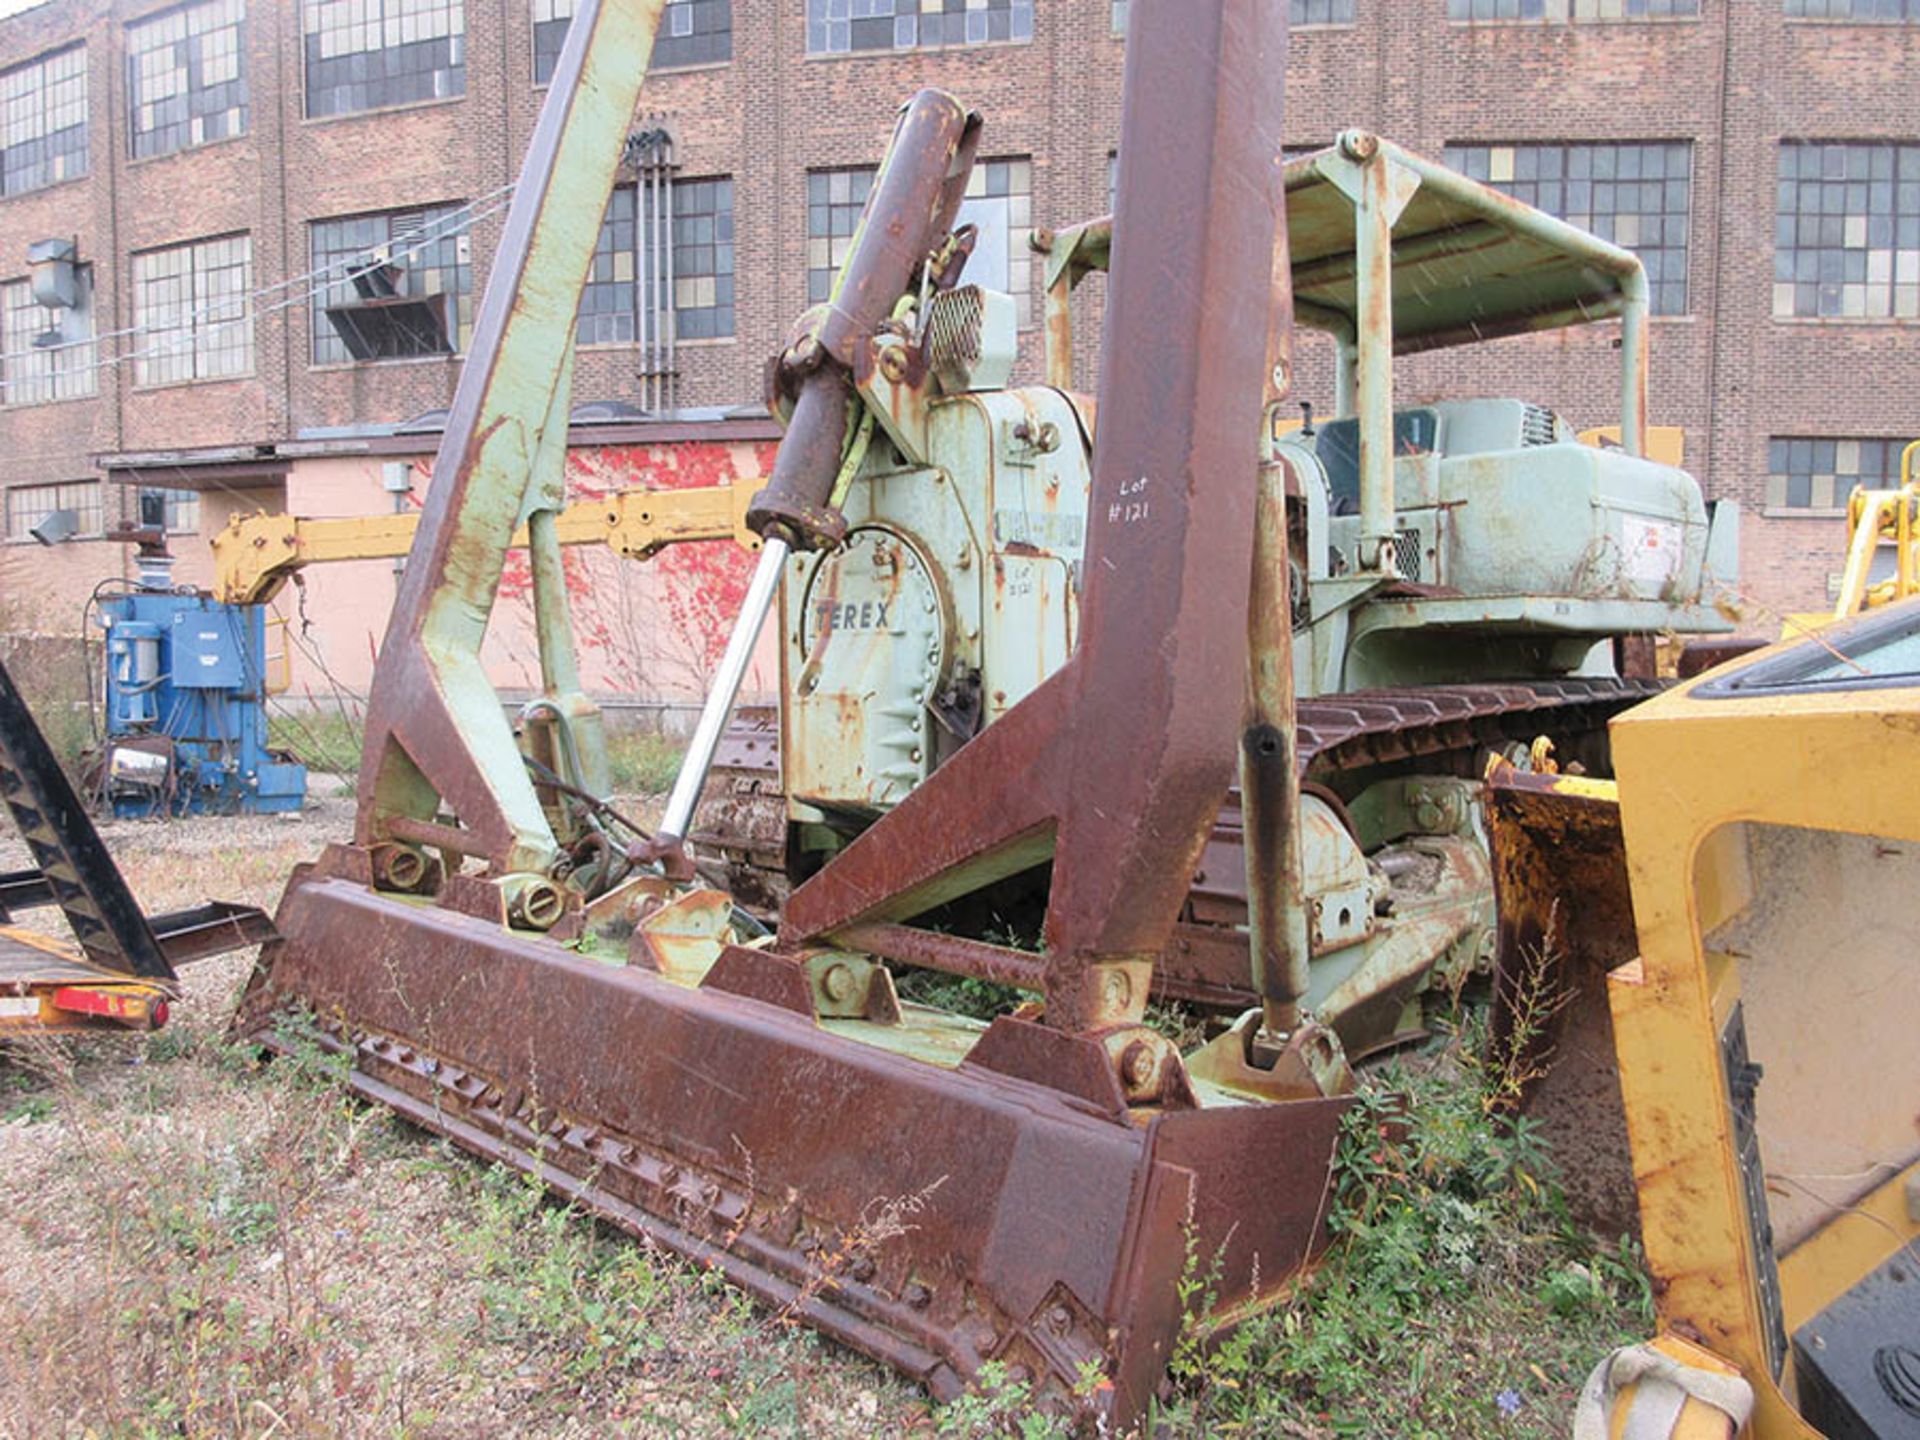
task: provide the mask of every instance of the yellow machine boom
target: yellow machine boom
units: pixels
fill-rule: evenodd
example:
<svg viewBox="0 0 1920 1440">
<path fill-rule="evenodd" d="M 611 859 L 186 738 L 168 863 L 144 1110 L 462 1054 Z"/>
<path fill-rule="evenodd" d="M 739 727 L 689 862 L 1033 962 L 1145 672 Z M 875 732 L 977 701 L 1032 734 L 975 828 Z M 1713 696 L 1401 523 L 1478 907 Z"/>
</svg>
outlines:
<svg viewBox="0 0 1920 1440">
<path fill-rule="evenodd" d="M 271 600 L 291 577 L 309 564 L 406 556 L 412 547 L 420 516 L 412 513 L 338 518 L 302 518 L 291 515 L 258 513 L 248 516 L 237 515 L 211 540 L 215 563 L 214 596 L 227 604 L 259 604 Z M 744 523 L 748 500 L 764 481 L 749 476 L 727 485 L 670 490 L 628 491 L 572 503 L 557 513 L 555 527 L 561 545 L 605 544 L 625 558 L 646 559 L 672 543 L 733 539 L 747 549 L 758 550 L 761 541 Z M 513 545 L 524 550 L 529 540 L 524 524 L 515 534 Z"/>
</svg>

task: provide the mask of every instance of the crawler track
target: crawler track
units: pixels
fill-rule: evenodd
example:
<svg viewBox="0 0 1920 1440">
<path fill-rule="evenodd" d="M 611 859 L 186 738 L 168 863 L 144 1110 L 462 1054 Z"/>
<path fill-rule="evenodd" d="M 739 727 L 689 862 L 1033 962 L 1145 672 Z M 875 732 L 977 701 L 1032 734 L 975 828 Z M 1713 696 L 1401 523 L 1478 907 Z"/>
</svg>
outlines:
<svg viewBox="0 0 1920 1440">
<path fill-rule="evenodd" d="M 1580 760 L 1592 773 L 1607 773 L 1606 724 L 1612 717 L 1658 691 L 1662 682 L 1611 678 L 1572 678 L 1364 691 L 1302 700 L 1297 709 L 1302 779 L 1343 799 L 1372 779 L 1397 772 L 1477 775 L 1487 751 L 1551 736 L 1561 757 Z M 780 776 L 778 713 L 772 706 L 740 709 L 723 739 L 691 835 L 708 876 L 750 905 L 776 911 L 789 891 L 786 807 Z M 1238 793 L 1233 791 L 1216 822 L 1186 910 L 1155 976 L 1158 989 L 1182 999 L 1229 1008 L 1250 1002 L 1248 991 L 1218 982 L 1221 974 L 1245 972 L 1245 895 Z"/>
</svg>

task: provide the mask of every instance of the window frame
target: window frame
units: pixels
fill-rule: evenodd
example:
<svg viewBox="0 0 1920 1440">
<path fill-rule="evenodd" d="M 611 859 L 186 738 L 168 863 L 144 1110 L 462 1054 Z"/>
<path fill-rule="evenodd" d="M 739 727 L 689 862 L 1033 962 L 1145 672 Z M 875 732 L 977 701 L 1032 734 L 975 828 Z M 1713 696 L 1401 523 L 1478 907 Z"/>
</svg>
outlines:
<svg viewBox="0 0 1920 1440">
<path fill-rule="evenodd" d="M 880 0 L 805 0 L 803 11 L 803 58 L 810 60 L 854 59 L 921 54 L 1034 43 L 1041 0 L 1007 0 L 1003 9 L 990 4 L 950 12 L 944 7 L 931 13 L 922 10 L 910 0 L 886 0 L 897 8 L 890 16 L 866 15 L 856 16 L 851 13 L 853 5 L 876 3 Z M 968 16 L 976 13 L 989 16 L 1000 12 L 1009 15 L 1007 36 L 1000 38 L 985 37 L 925 44 L 918 39 L 920 21 L 930 13 L 943 19 L 950 14 Z M 890 46 L 857 47 L 851 40 L 853 23 L 891 19 L 897 42 Z M 848 28 L 849 42 L 845 48 L 834 48 L 829 42 L 816 49 L 814 42 L 816 27 L 843 25 Z M 827 16 L 815 20 L 814 6 L 844 4 L 849 8 L 846 18 Z M 902 47 L 897 41 L 901 20 L 914 21 L 915 41 Z M 1025 34 L 1013 34 L 1015 18 L 1025 13 Z"/>
<path fill-rule="evenodd" d="M 1696 142 L 1690 138 L 1600 138 L 1569 140 L 1454 140 L 1442 146 L 1442 163 L 1476 181 L 1595 234 L 1601 233 L 1592 222 L 1604 218 L 1616 236 L 1622 216 L 1635 219 L 1635 240 L 1630 243 L 1604 235 L 1600 237 L 1637 255 L 1647 273 L 1650 316 L 1662 321 L 1691 318 L 1694 298 Z M 1509 187 L 1558 183 L 1564 189 L 1574 185 L 1662 186 L 1662 205 L 1657 212 L 1644 207 L 1597 212 L 1590 196 L 1584 206 L 1575 206 L 1567 196 L 1557 205 L 1544 204 Z M 1473 174 L 1477 166 L 1462 153 L 1504 151 L 1538 157 L 1543 152 L 1560 152 L 1561 174 L 1555 177 L 1509 175 L 1502 180 Z M 1667 155 L 1661 157 L 1662 173 L 1656 177 L 1617 174 L 1625 151 L 1667 150 L 1684 150 L 1686 172 L 1683 178 L 1666 174 Z M 1679 182 L 1686 186 L 1684 209 L 1678 212 L 1682 239 L 1677 247 L 1667 236 L 1667 226 L 1677 217 L 1665 207 L 1665 188 Z M 1661 225 L 1661 240 L 1656 246 L 1639 239 L 1639 227 L 1652 217 Z M 1678 286 L 1682 303 L 1679 309 L 1662 309 L 1661 295 L 1668 286 Z M 1677 279 L 1667 274 L 1665 260 L 1678 248 L 1680 273 Z M 1595 174 L 1595 162 L 1602 152 L 1609 152 L 1611 175 Z M 1576 152 L 1584 158 L 1588 174 L 1576 176 L 1572 173 Z M 1651 253 L 1662 257 L 1658 275 L 1648 259 Z M 1645 157 L 1635 153 L 1633 167 L 1639 169 Z M 1577 209 L 1587 217 L 1584 221 L 1572 216 Z"/>
<path fill-rule="evenodd" d="M 184 0 L 178 4 L 129 21 L 123 26 L 122 45 L 125 72 L 127 153 L 129 164 L 156 160 L 245 136 L 251 131 L 251 96 L 248 81 L 247 0 Z M 222 113 L 238 113 L 237 127 L 226 134 L 197 141 L 188 138 L 178 145 L 141 154 L 140 138 L 180 127 L 176 123 L 144 132 L 136 127 L 140 104 L 138 74 L 141 56 L 166 47 L 159 44 L 142 51 L 134 48 L 135 34 L 200 10 L 237 4 L 239 14 L 225 24 L 185 36 L 194 41 L 216 30 L 232 29 L 236 37 L 233 79 L 217 83 L 236 85 L 239 99 Z M 189 104 L 185 125 L 190 137 L 193 122 L 207 117 L 192 111 L 192 97 L 213 87 L 201 86 L 197 91 L 192 82 L 195 64 L 204 67 L 205 57 L 195 54 L 187 65 L 188 82 L 181 92 Z"/>
<path fill-rule="evenodd" d="M 135 503 L 135 516 L 137 521 L 144 524 L 143 507 L 150 495 L 160 497 L 163 508 L 163 531 L 169 535 L 197 535 L 200 529 L 201 497 L 198 489 L 152 485 L 141 485 L 136 488 Z M 190 514 L 191 523 L 175 524 L 176 508 L 183 514 Z"/>
<path fill-rule="evenodd" d="M 82 519 L 83 527 L 89 509 L 96 518 L 98 529 L 78 529 L 71 538 L 75 540 L 104 539 L 106 532 L 106 502 L 104 482 L 97 477 L 68 480 L 31 481 L 0 486 L 0 540 L 12 545 L 37 544 L 27 524 L 21 524 L 16 531 L 15 520 L 17 498 L 29 491 L 48 490 L 55 492 L 54 502 L 48 509 L 38 512 L 36 518 L 43 519 L 62 509 L 73 509 Z M 62 503 L 61 492 L 83 487 L 92 493 L 92 505 Z"/>
<path fill-rule="evenodd" d="M 459 55 L 457 67 L 447 73 L 457 73 L 459 83 L 447 94 L 425 96 L 320 112 L 314 110 L 308 41 L 311 35 L 306 26 L 308 11 L 321 5 L 339 3 L 341 0 L 298 0 L 297 10 L 300 27 L 300 83 L 302 123 L 324 123 L 399 110 L 457 103 L 467 97 L 466 0 L 441 0 L 458 18 L 458 29 L 449 31 L 447 37 L 431 36 L 427 39 L 457 38 Z M 378 23 L 384 32 L 387 24 L 387 5 L 406 5 L 410 0 L 364 0 L 382 7 Z M 377 48 L 348 52 L 361 55 L 386 54 L 397 47 L 385 44 Z M 443 73 L 437 70 L 416 73 Z"/>
<path fill-rule="evenodd" d="M 661 63 L 650 57 L 648 73 L 670 73 L 720 67 L 733 63 L 733 29 L 732 0 L 724 0 L 728 10 L 727 51 L 725 57 Z M 538 27 L 544 23 L 554 23 L 551 18 L 544 22 L 534 18 L 532 6 L 537 0 L 528 0 L 530 68 L 533 89 L 538 93 L 550 87 L 552 70 L 542 77 Z M 655 55 L 661 39 L 676 39 L 693 37 L 699 33 L 693 29 L 691 20 L 685 35 L 674 35 L 669 28 L 678 12 L 690 13 L 691 6 L 701 0 L 665 0 L 655 44 Z M 570 12 L 566 18 L 568 30 L 573 16 Z M 561 31 L 563 46 L 567 29 Z M 553 53 L 556 65 L 559 51 Z"/>
<path fill-rule="evenodd" d="M 45 130 L 18 143 L 22 145 L 48 142 L 55 136 L 77 128 L 81 138 L 77 151 L 50 152 L 42 163 L 52 167 L 63 154 L 79 153 L 79 169 L 18 188 L 8 186 L 6 155 L 18 146 L 7 144 L 4 128 L 0 128 L 0 200 L 31 194 L 85 178 L 91 174 L 91 107 L 93 102 L 89 46 L 84 38 L 51 49 L 0 70 L 0 116 L 4 116 L 6 83 L 12 78 L 36 70 L 43 72 L 39 87 L 41 98 L 39 117 L 44 124 L 50 112 L 49 96 L 54 86 L 71 78 L 65 75 L 50 83 L 44 76 L 45 66 L 72 55 L 79 55 L 78 69 L 80 121 L 78 126 L 68 125 L 55 130 Z"/>
<path fill-rule="evenodd" d="M 251 232 L 242 230 L 195 238 L 131 253 L 128 278 L 134 318 L 133 350 L 134 374 L 132 388 L 140 392 L 184 385 L 215 384 L 252 378 L 257 372 L 258 353 L 255 320 Z M 152 363 L 146 354 L 156 333 L 139 320 L 145 303 L 144 287 L 150 282 L 139 273 L 142 261 L 183 251 L 187 253 L 186 276 L 189 282 L 185 333 L 190 336 L 190 373 L 183 377 L 148 379 L 147 366 Z M 244 325 L 244 367 L 214 374 L 200 374 L 201 354 L 200 332 L 205 314 L 224 302 L 200 299 L 202 274 L 197 256 L 208 247 L 238 240 L 245 243 L 244 256 L 239 266 L 206 267 L 208 275 L 216 269 L 240 269 L 242 273 L 238 292 L 241 315 L 237 320 L 211 321 L 205 326 L 210 332 Z"/>
<path fill-rule="evenodd" d="M 684 274 L 678 262 L 678 252 L 697 242 L 683 242 L 677 233 L 667 242 L 676 252 L 674 275 L 676 291 L 670 311 L 674 326 L 673 342 L 676 346 L 727 343 L 738 339 L 737 243 L 734 227 L 735 179 L 730 174 L 674 178 L 674 222 L 676 230 L 683 219 L 711 218 L 714 222 L 714 236 L 705 246 L 716 251 L 715 270 L 709 274 Z M 640 209 L 640 183 L 626 183 L 615 186 L 602 221 L 575 325 L 577 345 L 588 350 L 631 348 L 641 344 L 639 319 L 642 299 L 648 287 L 663 277 L 647 267 L 646 228 Z M 728 328 L 720 334 L 689 336 L 682 331 L 682 312 L 720 310 L 721 302 L 706 306 L 680 306 L 677 291 L 681 279 L 709 279 L 727 282 Z M 630 279 L 595 280 L 592 268 L 604 255 L 599 242 L 611 220 L 617 196 L 631 195 L 634 207 L 629 222 L 633 226 L 632 269 Z M 684 190 L 697 186 L 725 186 L 727 200 L 723 238 L 720 209 L 685 212 L 677 199 Z M 589 340 L 579 332 L 588 315 L 624 315 L 631 323 L 631 337 Z M 627 288 L 630 297 L 626 310 L 583 310 L 594 286 Z M 718 270 L 717 250 L 723 246 L 730 252 L 727 270 Z"/>
<path fill-rule="evenodd" d="M 1843 518 L 1848 512 L 1848 500 L 1855 484 L 1871 489 L 1893 489 L 1899 486 L 1900 454 L 1911 438 L 1856 434 L 1836 435 L 1783 434 L 1767 436 L 1769 452 L 1763 480 L 1762 515 L 1771 518 Z M 1879 446 L 1883 464 L 1877 475 L 1857 467 L 1843 473 L 1840 467 L 1841 446 Z M 1807 457 L 1809 468 L 1803 473 L 1794 470 L 1793 446 L 1815 447 Z M 1814 488 L 1821 479 L 1831 480 L 1828 505 L 1813 504 Z M 1804 504 L 1791 500 L 1795 480 L 1806 479 L 1808 499 Z M 1833 447 L 1832 469 L 1822 471 L 1819 447 Z M 1786 468 L 1776 468 L 1784 446 Z"/>
<path fill-rule="evenodd" d="M 1606 0 L 1537 0 L 1543 11 L 1537 15 L 1458 16 L 1454 12 L 1455 3 L 1476 4 L 1485 0 L 1445 0 L 1445 24 L 1462 26 L 1524 25 L 1529 26 L 1699 23 L 1704 20 L 1707 0 L 1691 0 L 1695 7 L 1690 13 L 1598 15 L 1576 13 L 1577 6 L 1600 4 Z M 1622 0 L 1626 4 L 1659 4 L 1663 0 Z M 1664 0 L 1670 4 L 1688 4 L 1690 0 Z M 1525 4 L 1528 0 L 1512 0 L 1516 4 Z"/>
<path fill-rule="evenodd" d="M 1850 13 L 1844 15 L 1812 14 L 1794 11 L 1793 6 L 1797 3 L 1808 3 L 1808 0 L 1782 0 L 1782 18 L 1789 23 L 1831 24 L 1838 25 L 1896 25 L 1920 23 L 1920 0 L 1902 0 L 1909 13 L 1899 16 L 1862 16 Z M 1838 3 L 1855 4 L 1858 0 L 1820 0 L 1820 3 Z"/>
<path fill-rule="evenodd" d="M 1920 185 L 1920 139 L 1780 139 L 1777 145 L 1774 268 L 1769 315 L 1775 324 L 1833 324 L 1901 326 L 1920 324 L 1920 266 L 1901 257 L 1920 248 L 1920 203 L 1902 210 L 1900 192 Z M 1798 159 L 1791 180 L 1787 174 L 1788 158 L 1823 151 L 1860 152 L 1868 173 L 1862 178 L 1846 172 L 1848 155 L 1840 155 L 1841 175 L 1824 174 L 1831 156 L 1818 155 L 1819 173 L 1808 174 Z M 1831 220 L 1839 222 L 1840 243 L 1819 239 L 1808 244 L 1799 238 L 1810 224 L 1819 236 Z M 1839 290 L 1839 309 L 1823 313 L 1821 291 L 1831 287 Z M 1884 185 L 1889 209 L 1883 216 L 1873 213 L 1873 191 Z M 1835 213 L 1827 210 L 1828 187 L 1840 186 L 1843 208 Z M 1846 290 L 1860 287 L 1860 313 L 1848 314 Z M 1875 151 L 1888 151 L 1887 175 L 1874 177 Z M 1884 291 L 1888 306 L 1884 313 L 1869 308 L 1874 291 Z M 1815 290 L 1814 309 L 1800 309 L 1802 286 Z M 1851 279 L 1849 260 L 1853 252 L 1860 253 L 1862 278 Z M 1874 279 L 1876 253 L 1887 257 L 1885 279 Z M 1885 219 L 1886 243 L 1874 243 L 1875 221 Z M 1864 210 L 1854 210 L 1848 197 L 1857 188 Z M 1783 209 L 1789 185 L 1795 190 L 1793 211 Z M 1839 278 L 1827 278 L 1827 256 L 1832 256 Z M 1858 245 L 1847 239 L 1856 219 L 1860 225 Z M 1781 239 L 1791 224 L 1795 237 L 1789 248 Z M 1821 187 L 1817 196 L 1809 197 L 1801 186 Z M 1792 291 L 1788 308 L 1782 309 L 1783 291 Z M 1805 208 L 1808 198 L 1818 201 L 1814 209 Z M 1901 244 L 1903 227 L 1911 243 Z M 1800 276 L 1809 267 L 1813 278 Z"/>
<path fill-rule="evenodd" d="M 9 374 L 14 356 L 29 353 L 15 345 L 11 334 L 13 314 L 35 308 L 52 317 L 61 312 L 32 300 L 32 276 L 14 277 L 0 282 L 0 409 L 21 409 L 97 398 L 99 393 L 99 369 L 94 306 L 94 267 L 91 263 L 75 264 L 77 287 L 85 302 L 72 308 L 87 319 L 87 338 L 44 348 L 49 355 L 71 354 L 74 358 L 69 365 L 50 364 L 46 374 L 17 381 Z M 29 383 L 44 384 L 49 392 L 44 397 L 17 399 L 14 395 L 15 385 Z M 24 289 L 29 305 L 15 304 L 15 286 Z M 81 387 L 62 393 L 64 378 Z"/>
<path fill-rule="evenodd" d="M 308 369 L 349 369 L 363 366 L 457 360 L 465 355 L 475 317 L 472 241 L 473 201 L 451 200 L 429 204 L 315 217 L 306 222 L 308 268 L 314 279 L 305 296 L 309 314 Z M 320 228 L 375 220 L 386 221 L 386 239 L 367 245 L 356 245 L 330 253 L 349 257 L 380 248 L 403 252 L 451 243 L 455 246 L 454 287 L 437 291 L 406 291 L 410 298 L 422 299 L 437 292 L 448 296 L 449 350 L 358 359 L 351 354 L 321 358 L 322 335 L 331 347 L 346 345 L 325 314 L 336 286 L 351 287 L 351 264 L 345 260 L 320 261 L 316 233 Z M 458 225 L 424 238 L 436 221 L 423 218 L 419 235 L 395 242 L 392 222 L 398 217 L 431 217 L 437 211 L 445 218 L 462 217 Z M 415 253 L 400 262 L 412 274 L 419 258 Z M 336 265 L 344 266 L 338 279 L 330 278 Z"/>
</svg>

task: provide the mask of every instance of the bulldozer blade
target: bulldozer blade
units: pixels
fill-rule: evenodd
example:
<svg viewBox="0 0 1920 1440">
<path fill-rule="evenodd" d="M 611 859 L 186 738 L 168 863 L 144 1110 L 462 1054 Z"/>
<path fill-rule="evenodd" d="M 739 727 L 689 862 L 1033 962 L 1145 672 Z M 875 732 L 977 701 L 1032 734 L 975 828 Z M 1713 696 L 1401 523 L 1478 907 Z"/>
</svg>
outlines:
<svg viewBox="0 0 1920 1440">
<path fill-rule="evenodd" d="M 1525 772 L 1498 761 L 1487 778 L 1486 805 L 1498 919 L 1492 1048 L 1503 1087 L 1554 1142 L 1571 1207 L 1579 1218 L 1610 1233 L 1638 1234 L 1638 1210 L 1606 985 L 1607 973 L 1635 957 L 1637 942 L 1618 806 L 1611 782 Z"/>
<path fill-rule="evenodd" d="M 807 1322 L 951 1398 L 988 1359 L 1031 1381 L 1038 1403 L 1090 1412 L 1122 1429 L 1143 1411 L 1182 1327 L 1211 1317 L 1182 1309 L 1182 1268 L 1203 1270 L 1212 1316 L 1238 1315 L 1274 1296 L 1323 1241 L 1324 1196 L 1344 1099 L 1259 1105 L 1210 1089 L 1196 1108 L 1130 1112 L 1096 1041 L 1005 1018 L 988 1027 L 909 1006 L 898 1023 L 817 1019 L 804 960 L 730 947 L 697 988 L 643 969 L 608 965 L 484 919 L 371 890 L 366 852 L 339 846 L 293 880 L 235 1025 L 271 1051 L 305 1036 L 350 1057 L 353 1087 L 469 1150 L 522 1168 L 593 1213 L 720 1272 L 782 1314 Z M 1108 1378 L 1089 1393 L 1086 1366 Z"/>
</svg>

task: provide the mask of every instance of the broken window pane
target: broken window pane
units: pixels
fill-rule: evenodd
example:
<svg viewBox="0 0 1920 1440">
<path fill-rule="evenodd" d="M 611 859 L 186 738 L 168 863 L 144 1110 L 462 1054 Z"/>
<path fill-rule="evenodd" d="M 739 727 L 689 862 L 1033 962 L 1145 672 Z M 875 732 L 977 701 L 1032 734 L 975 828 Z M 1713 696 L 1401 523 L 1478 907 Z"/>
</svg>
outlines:
<svg viewBox="0 0 1920 1440">
<path fill-rule="evenodd" d="M 158 156 L 245 133 L 248 111 L 244 38 L 245 0 L 202 0 L 128 26 L 126 57 L 131 154 L 136 158 Z"/>
</svg>

